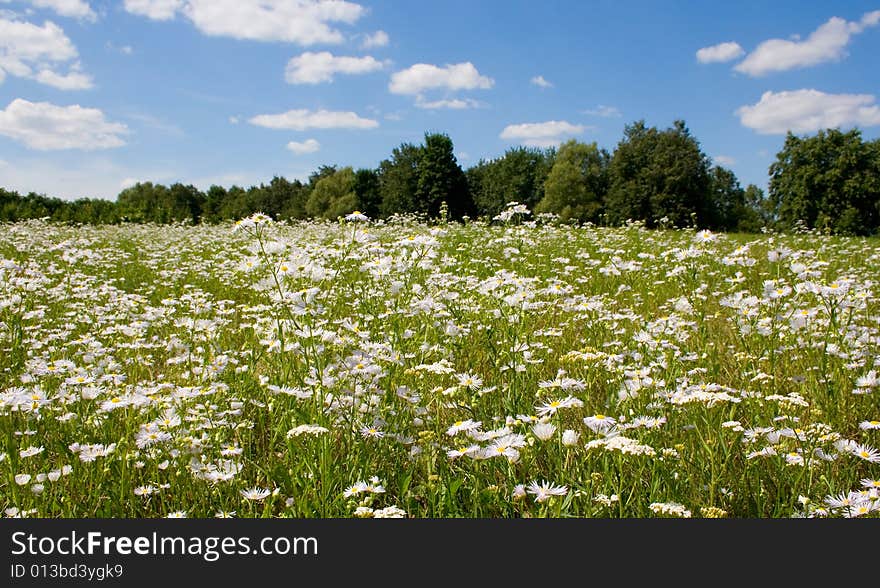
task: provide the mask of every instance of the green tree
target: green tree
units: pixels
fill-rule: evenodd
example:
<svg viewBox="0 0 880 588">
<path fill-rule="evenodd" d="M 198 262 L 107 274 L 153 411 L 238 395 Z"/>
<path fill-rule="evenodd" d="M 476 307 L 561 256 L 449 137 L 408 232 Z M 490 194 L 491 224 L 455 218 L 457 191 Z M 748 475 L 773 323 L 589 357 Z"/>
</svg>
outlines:
<svg viewBox="0 0 880 588">
<path fill-rule="evenodd" d="M 820 130 L 815 136 L 801 138 L 789 132 L 775 162 L 770 166 L 769 197 L 773 209 L 782 228 L 790 229 L 799 224 L 840 234 L 865 235 L 873 233 L 880 224 L 880 148 L 877 140 L 864 143 L 859 130 L 855 129 L 845 133 L 837 129 Z"/>
<path fill-rule="evenodd" d="M 710 185 L 707 220 L 705 225 L 714 230 L 735 230 L 745 209 L 745 192 L 732 170 L 719 166 L 715 166 L 710 171 Z"/>
<path fill-rule="evenodd" d="M 417 192 L 419 180 L 419 163 L 421 159 L 423 148 L 410 143 L 403 143 L 398 147 L 394 149 L 390 158 L 382 161 L 379 166 L 379 176 L 381 200 L 380 213 L 383 218 L 396 213 L 414 213 L 419 211 L 417 200 Z"/>
<path fill-rule="evenodd" d="M 603 149 L 599 149 L 596 143 L 586 144 L 571 140 L 560 146 L 553 165 L 544 183 L 544 197 L 535 208 L 536 213 L 553 213 L 559 215 L 562 221 L 597 222 L 602 212 L 604 198 L 608 189 L 608 170 L 610 155 Z"/>
<path fill-rule="evenodd" d="M 119 193 L 117 200 L 120 217 L 131 222 L 146 223 L 150 222 L 163 223 L 170 221 L 170 212 L 167 207 L 170 200 L 167 194 L 168 190 L 165 186 L 159 184 L 155 185 L 150 182 L 138 182 L 133 186 L 126 188 Z"/>
<path fill-rule="evenodd" d="M 166 199 L 162 204 L 165 209 L 162 222 L 175 221 L 190 221 L 196 225 L 200 220 L 202 212 L 202 207 L 206 196 L 193 185 L 184 185 L 181 183 L 174 183 L 163 194 Z"/>
<path fill-rule="evenodd" d="M 342 215 L 352 212 L 357 208 L 357 198 L 354 190 L 355 184 L 355 175 L 352 167 L 344 167 L 332 174 L 324 177 L 316 182 L 315 186 L 310 195 L 305 207 L 306 211 L 310 216 L 331 219 L 335 219 Z"/>
<path fill-rule="evenodd" d="M 203 207 L 202 222 L 215 223 L 223 219 L 221 216 L 221 211 L 227 197 L 227 193 L 226 189 L 218 185 L 211 185 L 207 191 L 205 197 L 205 201 Z"/>
<path fill-rule="evenodd" d="M 357 209 L 373 220 L 379 216 L 382 200 L 380 178 L 377 170 L 371 169 L 360 169 L 355 172 L 354 185 L 354 191 L 356 195 L 357 205 Z"/>
<path fill-rule="evenodd" d="M 542 150 L 523 147 L 516 147 L 507 150 L 502 157 L 489 161 L 482 160 L 466 172 L 470 191 L 478 214 L 492 217 L 502 211 L 509 202 L 515 201 L 526 205 L 532 211 L 544 197 L 544 184 L 555 157 L 555 149 Z"/>
<path fill-rule="evenodd" d="M 447 203 L 449 214 L 453 218 L 460 218 L 465 215 L 473 214 L 474 208 L 465 176 L 455 157 L 453 143 L 448 135 L 439 133 L 426 133 L 425 142 L 418 164 L 418 178 L 416 186 L 416 211 L 425 213 L 430 217 L 437 217 L 442 202 Z"/>
<path fill-rule="evenodd" d="M 694 217 L 698 226 L 706 226 L 711 222 L 709 202 L 710 180 L 708 159 L 683 121 L 677 120 L 671 128 L 661 131 L 655 127 L 647 128 L 643 120 L 626 126 L 623 139 L 618 145 L 610 162 L 611 184 L 605 204 L 608 221 L 612 224 L 620 224 L 628 219 L 645 221 L 647 226 L 654 227 L 664 218 L 674 226 L 690 226 Z"/>
</svg>

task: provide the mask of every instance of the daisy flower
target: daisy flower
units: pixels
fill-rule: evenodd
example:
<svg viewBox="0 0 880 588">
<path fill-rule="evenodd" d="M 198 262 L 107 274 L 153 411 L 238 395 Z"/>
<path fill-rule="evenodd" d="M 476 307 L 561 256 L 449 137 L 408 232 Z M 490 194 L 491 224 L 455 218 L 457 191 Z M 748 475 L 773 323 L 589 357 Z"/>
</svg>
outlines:
<svg viewBox="0 0 880 588">
<path fill-rule="evenodd" d="M 247 500 L 260 501 L 264 499 L 270 495 L 271 491 L 264 488 L 255 487 L 240 491 L 241 495 Z"/>
<path fill-rule="evenodd" d="M 474 421 L 470 419 L 462 421 L 457 421 L 447 429 L 446 434 L 450 436 L 453 436 L 462 431 L 470 431 L 478 429 L 482 425 L 482 421 Z"/>
<path fill-rule="evenodd" d="M 526 491 L 535 496 L 535 502 L 544 502 L 555 496 L 564 496 L 568 491 L 567 486 L 557 486 L 545 481 L 539 483 L 536 481 L 532 481 L 528 486 Z"/>
<path fill-rule="evenodd" d="M 588 428 L 598 433 L 607 431 L 615 425 L 617 421 L 613 418 L 600 413 L 583 418 L 583 421 Z"/>
<path fill-rule="evenodd" d="M 557 428 L 556 426 L 550 423 L 537 423 L 531 429 L 533 434 L 539 439 L 543 441 L 546 441 L 552 438 Z"/>
</svg>

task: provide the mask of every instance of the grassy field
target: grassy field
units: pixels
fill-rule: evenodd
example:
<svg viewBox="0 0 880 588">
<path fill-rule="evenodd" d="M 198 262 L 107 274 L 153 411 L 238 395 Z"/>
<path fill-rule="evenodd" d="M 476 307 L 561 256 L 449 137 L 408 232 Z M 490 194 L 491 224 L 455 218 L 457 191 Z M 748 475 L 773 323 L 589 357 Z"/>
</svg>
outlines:
<svg viewBox="0 0 880 588">
<path fill-rule="evenodd" d="M 880 511 L 880 377 L 879 241 L 807 235 L 718 235 L 705 232 L 537 225 L 514 215 L 503 224 L 423 225 L 409 221 L 282 224 L 257 215 L 232 226 L 146 226 L 68 227 L 32 221 L 0 228 L 0 500 L 7 516 L 76 517 L 643 517 L 670 516 L 716 517 L 877 516 Z"/>
</svg>

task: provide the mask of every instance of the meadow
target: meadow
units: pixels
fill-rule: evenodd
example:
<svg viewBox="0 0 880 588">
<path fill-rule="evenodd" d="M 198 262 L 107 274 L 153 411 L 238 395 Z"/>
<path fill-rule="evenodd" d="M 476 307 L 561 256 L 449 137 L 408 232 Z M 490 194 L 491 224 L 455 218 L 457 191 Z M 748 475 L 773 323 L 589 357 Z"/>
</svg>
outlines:
<svg viewBox="0 0 880 588">
<path fill-rule="evenodd" d="M 805 234 L 717 234 L 704 231 L 557 225 L 512 207 L 492 222 L 422 224 L 405 218 L 374 222 L 355 214 L 339 221 L 278 223 L 261 214 L 223 225 L 68 226 L 32 220 L 0 228 L 0 504 L 8 517 L 876 517 L 880 511 L 880 310 L 875 293 L 880 272 L 880 240 Z"/>
</svg>

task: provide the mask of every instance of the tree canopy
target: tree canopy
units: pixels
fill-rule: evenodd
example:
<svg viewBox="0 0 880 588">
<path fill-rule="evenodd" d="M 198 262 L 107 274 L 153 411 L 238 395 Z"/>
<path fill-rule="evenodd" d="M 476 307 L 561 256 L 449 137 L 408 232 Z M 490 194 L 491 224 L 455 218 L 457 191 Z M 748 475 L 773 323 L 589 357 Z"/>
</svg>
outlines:
<svg viewBox="0 0 880 588">
<path fill-rule="evenodd" d="M 859 130 L 827 129 L 805 138 L 789 133 L 769 170 L 768 197 L 755 185 L 742 186 L 732 170 L 712 163 L 682 119 L 666 129 L 648 126 L 641 120 L 625 126 L 622 138 L 611 153 L 595 144 L 571 140 L 554 149 L 512 147 L 495 159 L 483 159 L 465 171 L 458 162 L 452 139 L 445 133 L 427 132 L 421 145 L 404 141 L 373 169 L 323 164 L 304 181 L 275 175 L 268 184 L 247 187 L 211 185 L 204 193 L 194 186 L 178 182 L 167 186 L 146 181 L 124 188 L 115 201 L 87 198 L 70 201 L 34 193 L 23 194 L 0 187 L 0 221 L 42 218 L 65 222 L 215 223 L 263 212 L 278 220 L 318 218 L 333 220 L 357 209 L 371 218 L 386 218 L 396 214 L 413 214 L 436 220 L 444 209 L 451 219 L 496 217 L 510 201 L 520 202 L 536 213 L 553 213 L 560 221 L 618 225 L 628 221 L 643 221 L 648 227 L 671 226 L 754 233 L 766 227 L 784 230 L 807 228 L 840 234 L 871 235 L 880 229 L 880 140 L 864 141 Z"/>
</svg>

